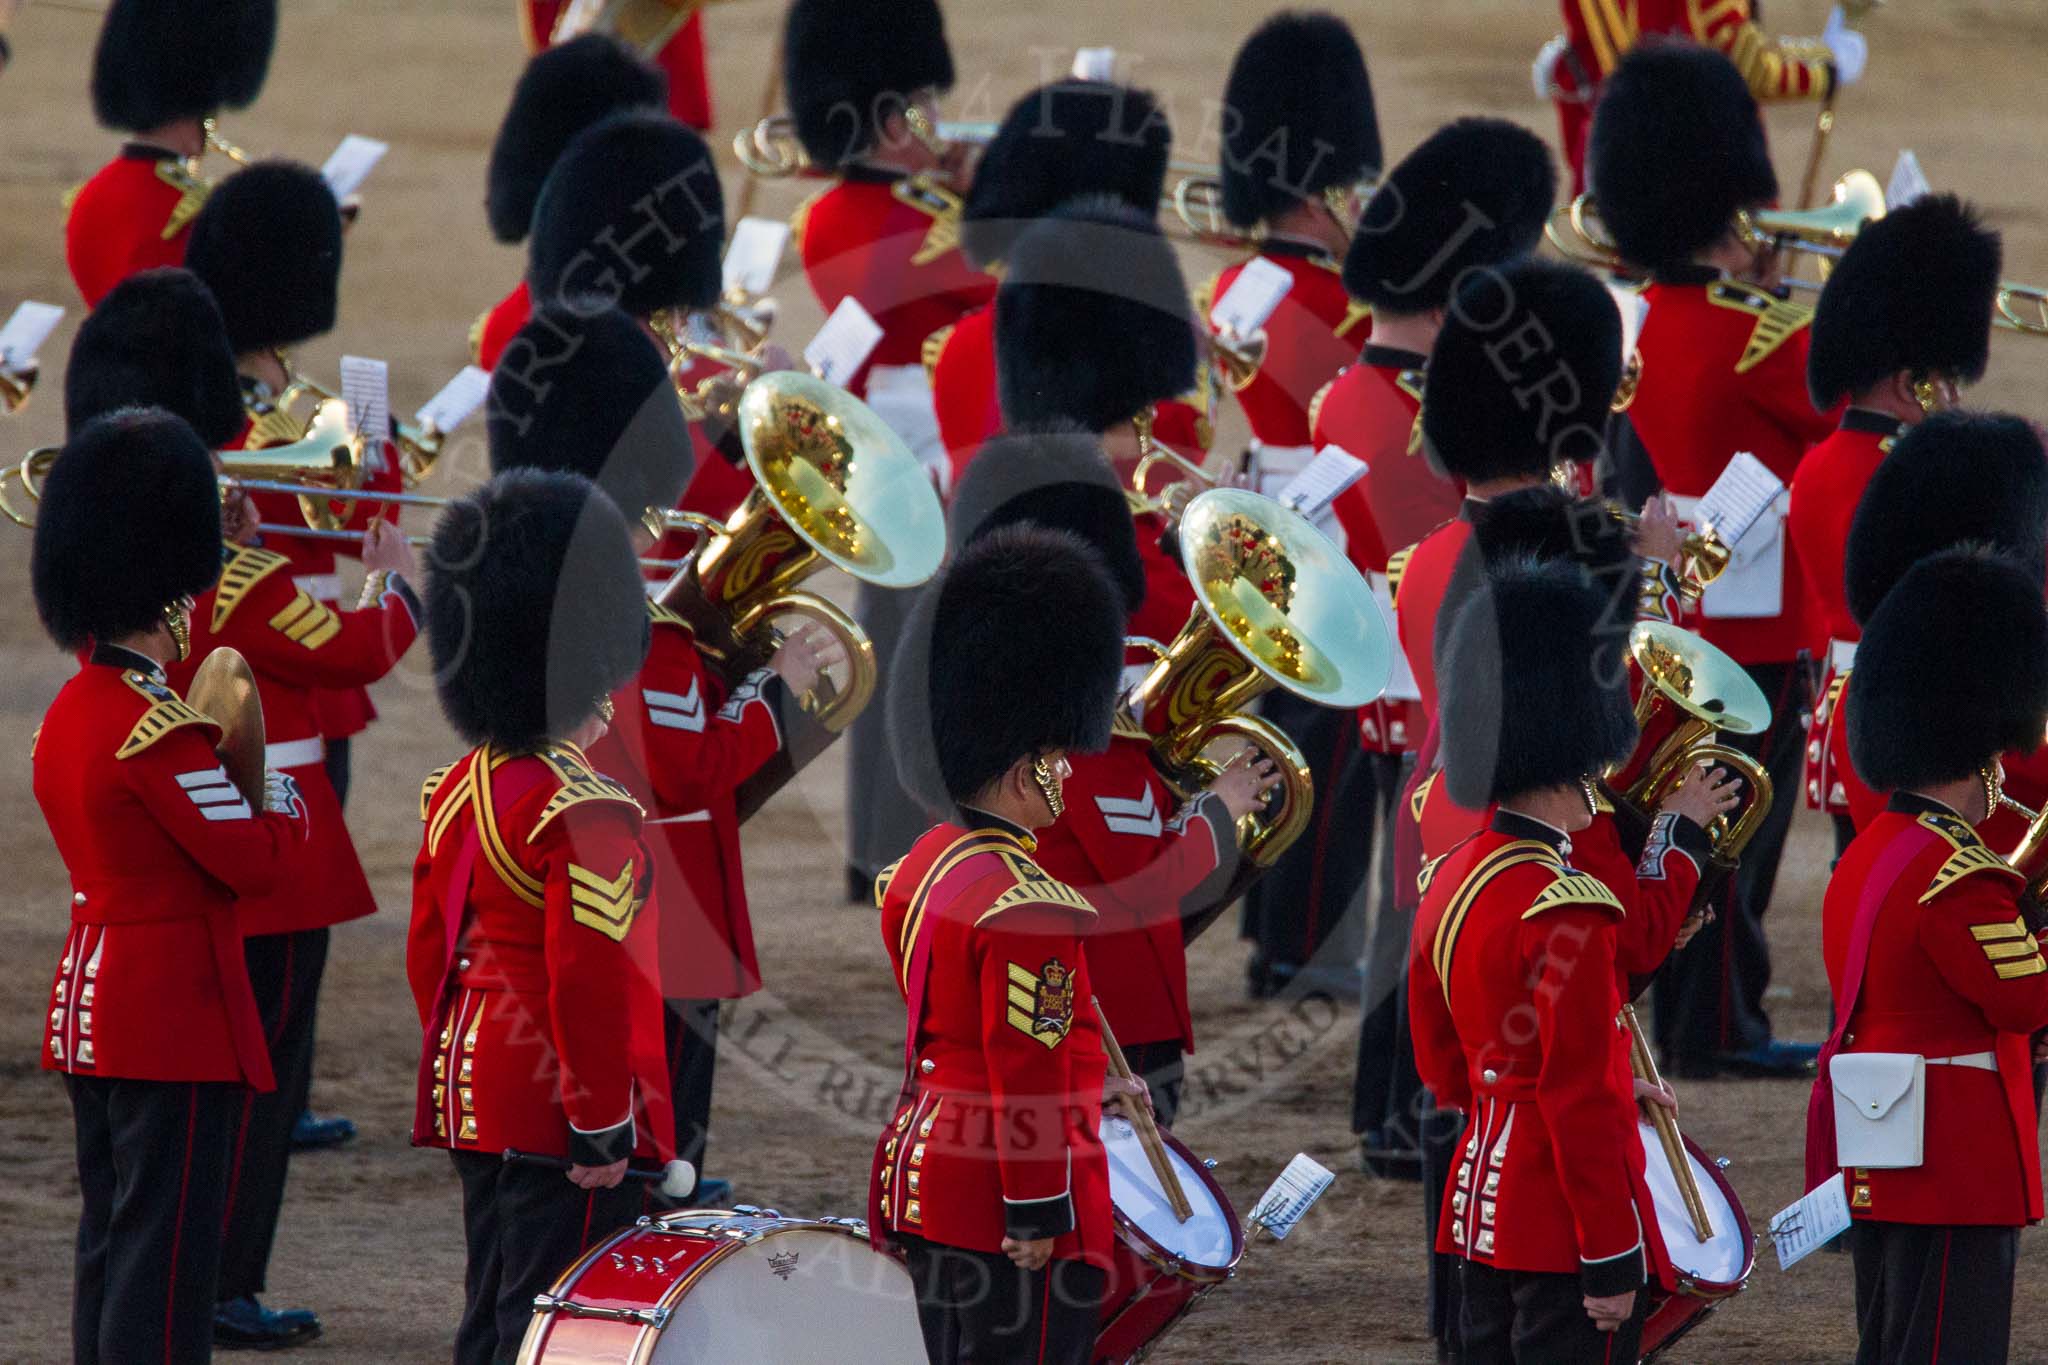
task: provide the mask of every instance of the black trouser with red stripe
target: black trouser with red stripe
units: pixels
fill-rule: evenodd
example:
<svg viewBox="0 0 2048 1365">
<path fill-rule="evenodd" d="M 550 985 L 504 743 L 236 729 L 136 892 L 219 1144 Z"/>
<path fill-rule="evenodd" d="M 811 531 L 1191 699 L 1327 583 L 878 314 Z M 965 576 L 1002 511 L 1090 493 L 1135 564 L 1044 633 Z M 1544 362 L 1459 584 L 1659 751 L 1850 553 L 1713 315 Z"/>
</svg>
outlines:
<svg viewBox="0 0 2048 1365">
<path fill-rule="evenodd" d="M 1630 1319 L 1613 1332 L 1602 1332 L 1585 1311 L 1583 1286 L 1578 1274 L 1503 1270 L 1476 1261 L 1459 1260 L 1461 1307 L 1458 1339 L 1450 1357 L 1460 1365 L 1632 1365 L 1639 1358 L 1642 1329 L 1648 1311 L 1648 1294 L 1638 1289 Z"/>
<path fill-rule="evenodd" d="M 664 1025 L 666 1057 L 669 1064 L 677 1157 L 693 1164 L 702 1179 L 714 1087 L 717 1038 L 721 1000 L 665 1000 Z"/>
<path fill-rule="evenodd" d="M 119 1365 L 139 1361 L 177 1365 L 210 1359 L 228 1145 L 244 1087 L 232 1084 L 164 1082 L 66 1075 L 73 1112 L 82 1203 L 76 1252 L 73 1317 L 74 1361 L 79 1365 Z"/>
<path fill-rule="evenodd" d="M 454 1365 L 513 1365 L 531 1317 L 534 1297 L 547 1290 L 591 1245 L 639 1216 L 645 1201 L 645 1185 L 631 1179 L 610 1190 L 581 1191 L 562 1171 L 509 1161 L 494 1153 L 450 1151 L 462 1188 L 467 1257 L 464 1310 L 455 1340 Z"/>
<path fill-rule="evenodd" d="M 931 1365 L 1089 1365 L 1108 1275 L 1101 1267 L 1071 1260 L 1055 1260 L 1036 1273 L 1020 1269 L 1003 1254 L 971 1251 L 931 1242 L 913 1235 L 893 1233 L 891 1238 L 900 1243 L 915 1286 L 921 1330 Z"/>
<path fill-rule="evenodd" d="M 1859 1343 L 1855 1365 L 1974 1365 L 2008 1359 L 2019 1229 L 2008 1227 L 1919 1225 L 1858 1220 L 1847 1235 L 1853 1257 Z"/>
<path fill-rule="evenodd" d="M 330 930 L 324 928 L 246 938 L 244 954 L 276 1077 L 276 1089 L 263 1095 L 247 1091 L 239 1105 L 228 1170 L 218 1296 L 221 1301 L 262 1294 L 281 1209 L 295 1121 L 306 1107 L 311 1079 L 317 1001 L 329 948 Z"/>
</svg>

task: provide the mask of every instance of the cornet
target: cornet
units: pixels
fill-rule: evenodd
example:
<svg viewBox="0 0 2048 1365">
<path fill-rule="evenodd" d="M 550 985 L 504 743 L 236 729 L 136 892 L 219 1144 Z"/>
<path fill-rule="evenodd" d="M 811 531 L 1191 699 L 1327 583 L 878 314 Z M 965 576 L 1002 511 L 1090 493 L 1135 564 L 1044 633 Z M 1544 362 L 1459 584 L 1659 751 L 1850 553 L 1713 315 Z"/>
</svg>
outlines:
<svg viewBox="0 0 2048 1365">
<path fill-rule="evenodd" d="M 1277 686 L 1320 705 L 1351 710 L 1381 694 L 1391 674 L 1393 642 L 1364 578 L 1308 521 L 1271 499 L 1243 490 L 1217 488 L 1189 502 L 1178 528 L 1183 565 L 1195 589 L 1196 604 L 1186 626 L 1119 703 L 1119 731 L 1148 739 L 1160 774 L 1184 797 L 1209 784 L 1228 761 L 1209 752 L 1220 741 L 1250 744 L 1274 760 L 1282 779 L 1273 807 L 1246 817 L 1237 830 L 1243 855 L 1252 871 L 1268 868 L 1305 830 L 1315 798 L 1309 769 L 1297 746 L 1269 722 L 1242 712 L 1260 695 Z"/>
<path fill-rule="evenodd" d="M 1643 683 L 1634 710 L 1641 736 L 1633 753 L 1604 776 L 1609 791 L 1645 829 L 1664 800 L 1703 762 L 1731 770 L 1746 787 L 1746 802 L 1735 814 L 1716 817 L 1707 831 L 1714 861 L 1721 870 L 1732 868 L 1769 813 L 1774 796 L 1771 778 L 1754 758 L 1718 741 L 1719 733 L 1759 734 L 1772 723 L 1769 702 L 1746 672 L 1720 650 L 1691 633 L 1662 622 L 1643 621 L 1633 626 L 1630 654 Z M 1718 887 L 1718 877 L 1713 886 L 1704 882 L 1692 908 L 1697 912 Z"/>
</svg>

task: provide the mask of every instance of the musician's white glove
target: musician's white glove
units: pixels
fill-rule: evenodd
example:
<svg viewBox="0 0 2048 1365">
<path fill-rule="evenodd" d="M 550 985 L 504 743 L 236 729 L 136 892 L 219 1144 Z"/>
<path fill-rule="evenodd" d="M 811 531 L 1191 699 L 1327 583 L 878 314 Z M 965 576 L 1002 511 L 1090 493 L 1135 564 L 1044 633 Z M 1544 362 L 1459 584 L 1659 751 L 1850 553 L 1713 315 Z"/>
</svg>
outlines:
<svg viewBox="0 0 2048 1365">
<path fill-rule="evenodd" d="M 1821 40 L 1830 52 L 1838 88 L 1853 85 L 1861 79 L 1867 66 L 1868 46 L 1865 36 L 1849 27 L 1843 8 L 1838 4 L 1830 12 Z"/>
<path fill-rule="evenodd" d="M 1555 35 L 1540 50 L 1532 64 L 1531 73 L 1533 91 L 1539 100 L 1550 100 L 1558 94 L 1559 84 L 1556 79 L 1556 69 L 1570 47 L 1565 35 Z"/>
</svg>

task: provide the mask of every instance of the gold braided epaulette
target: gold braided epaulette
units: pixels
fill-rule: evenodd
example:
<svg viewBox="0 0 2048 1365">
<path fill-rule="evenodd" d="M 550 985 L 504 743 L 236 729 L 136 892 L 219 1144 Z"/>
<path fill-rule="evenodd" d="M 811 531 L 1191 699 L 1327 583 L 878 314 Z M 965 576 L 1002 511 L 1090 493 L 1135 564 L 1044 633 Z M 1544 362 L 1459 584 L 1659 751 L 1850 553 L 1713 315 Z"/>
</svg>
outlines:
<svg viewBox="0 0 2048 1365">
<path fill-rule="evenodd" d="M 117 750 L 116 759 L 125 760 L 145 751 L 167 734 L 181 727 L 195 725 L 210 727 L 218 735 L 220 728 L 218 722 L 195 709 L 164 685 L 134 670 L 123 673 L 123 681 L 134 691 L 150 702 L 149 708 L 135 723 Z"/>
<path fill-rule="evenodd" d="M 624 785 L 591 769 L 571 749 L 550 747 L 535 754 L 547 764 L 563 784 L 546 805 L 528 835 L 527 842 L 532 844 L 554 819 L 572 807 L 592 803 L 617 805 L 629 808 L 637 815 L 644 815 L 644 809 Z"/>
<path fill-rule="evenodd" d="M 995 853 L 1015 879 L 1015 884 L 999 896 L 977 919 L 977 925 L 1007 911 L 1029 905 L 1040 905 L 1084 914 L 1092 918 L 1098 913 L 1095 907 L 1077 890 L 1047 873 L 1029 858 L 999 848 Z"/>
<path fill-rule="evenodd" d="M 216 588 L 210 619 L 210 630 L 219 632 L 235 610 L 255 585 L 271 574 L 288 566 L 290 561 L 284 555 L 254 547 L 229 545 L 229 552 Z"/>
</svg>

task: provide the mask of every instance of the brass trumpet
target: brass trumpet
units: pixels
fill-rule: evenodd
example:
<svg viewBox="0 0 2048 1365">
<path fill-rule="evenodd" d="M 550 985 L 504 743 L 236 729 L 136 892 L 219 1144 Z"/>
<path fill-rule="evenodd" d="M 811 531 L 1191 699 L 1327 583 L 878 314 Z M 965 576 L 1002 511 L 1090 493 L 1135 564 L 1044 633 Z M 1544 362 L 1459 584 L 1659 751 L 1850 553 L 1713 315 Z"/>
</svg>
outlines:
<svg viewBox="0 0 2048 1365">
<path fill-rule="evenodd" d="M 2002 807 L 2012 811 L 2028 822 L 2028 827 L 2021 840 L 2004 859 L 2024 877 L 2026 894 L 2039 901 L 2048 890 L 2048 811 L 2037 812 L 2001 792 L 1999 802 Z"/>
<path fill-rule="evenodd" d="M 1767 817 L 1774 797 L 1772 779 L 1754 758 L 1718 741 L 1719 733 L 1757 734 L 1772 723 L 1769 703 L 1748 673 L 1721 651 L 1690 632 L 1662 622 L 1643 621 L 1633 626 L 1630 654 L 1643 683 L 1634 712 L 1642 736 L 1630 757 L 1604 775 L 1608 790 L 1645 828 L 1666 797 L 1702 762 L 1730 769 L 1747 787 L 1746 802 L 1737 813 L 1717 817 L 1707 831 L 1715 863 L 1730 869 Z M 1703 882 L 1702 893 L 1714 890 Z M 1704 902 L 1696 897 L 1694 911 Z"/>
<path fill-rule="evenodd" d="M 756 485 L 724 524 L 692 512 L 665 513 L 668 527 L 696 531 L 701 544 L 655 596 L 689 621 L 718 674 L 732 685 L 766 663 L 781 639 L 771 621 L 786 614 L 810 617 L 839 639 L 849 658 L 849 679 L 843 692 L 824 679 L 806 706 L 826 729 L 839 732 L 852 722 L 872 697 L 877 673 L 874 646 L 847 612 L 797 585 L 821 569 L 837 566 L 861 581 L 882 588 L 906 588 L 925 582 L 939 567 L 945 544 L 943 513 L 930 481 L 911 450 L 864 403 L 808 373 L 774 372 L 747 384 L 738 406 L 739 436 Z"/>
<path fill-rule="evenodd" d="M 1807 211 L 1768 209 L 1738 211 L 1730 227 L 1744 244 L 1758 251 L 1791 249 L 1825 256 L 1848 247 L 1864 223 L 1884 216 L 1887 207 L 1883 188 L 1869 171 L 1852 170 L 1836 181 L 1830 205 Z M 1599 217 L 1597 204 L 1589 194 L 1581 194 L 1547 222 L 1544 235 L 1566 259 L 1596 270 L 1625 275 L 1636 273 L 1622 259 Z"/>
<path fill-rule="evenodd" d="M 1268 868 L 1305 829 L 1313 807 L 1314 790 L 1306 760 L 1292 741 L 1268 721 L 1242 713 L 1255 698 L 1277 686 L 1322 705 L 1349 710 L 1383 692 L 1391 673 L 1393 642 L 1364 578 L 1308 521 L 1269 498 L 1239 489 L 1214 489 L 1193 499 L 1179 523 L 1182 563 L 1197 593 L 1190 621 L 1119 703 L 1119 731 L 1148 739 L 1158 771 L 1184 796 L 1209 784 L 1228 762 L 1209 753 L 1219 740 L 1248 743 L 1274 760 L 1283 776 L 1273 807 L 1246 817 L 1237 833 L 1250 870 Z"/>
<path fill-rule="evenodd" d="M 1680 577 L 1680 593 L 1688 602 L 1697 602 L 1706 587 L 1722 575 L 1732 562 L 1733 551 L 1710 525 L 1686 533 L 1681 542 L 1678 569 Z M 1610 502 L 1608 509 L 1610 516 L 1633 534 L 1640 529 L 1641 517 Z"/>
</svg>

